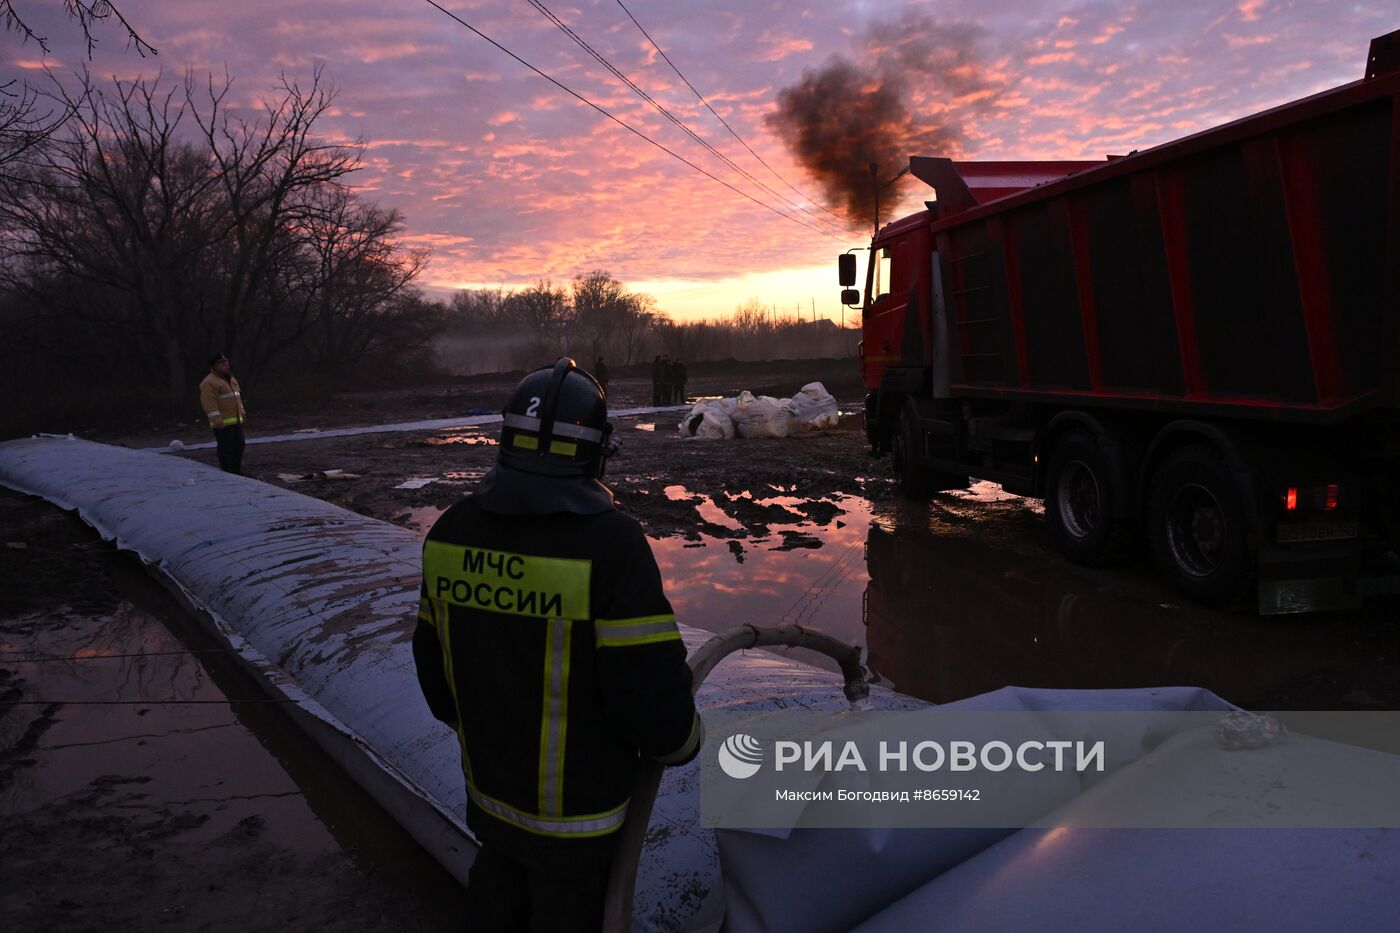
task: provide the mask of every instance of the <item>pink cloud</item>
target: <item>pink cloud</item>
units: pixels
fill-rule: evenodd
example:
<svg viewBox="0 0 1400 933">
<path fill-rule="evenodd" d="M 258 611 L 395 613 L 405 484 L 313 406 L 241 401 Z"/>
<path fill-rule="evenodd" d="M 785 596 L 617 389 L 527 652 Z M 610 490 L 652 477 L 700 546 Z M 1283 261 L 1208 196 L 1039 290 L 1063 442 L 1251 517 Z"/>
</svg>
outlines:
<svg viewBox="0 0 1400 933">
<path fill-rule="evenodd" d="M 1260 10 L 1266 6 L 1266 0 L 1242 0 L 1237 8 L 1242 20 L 1246 22 L 1252 22 L 1257 21 L 1260 17 Z"/>
</svg>

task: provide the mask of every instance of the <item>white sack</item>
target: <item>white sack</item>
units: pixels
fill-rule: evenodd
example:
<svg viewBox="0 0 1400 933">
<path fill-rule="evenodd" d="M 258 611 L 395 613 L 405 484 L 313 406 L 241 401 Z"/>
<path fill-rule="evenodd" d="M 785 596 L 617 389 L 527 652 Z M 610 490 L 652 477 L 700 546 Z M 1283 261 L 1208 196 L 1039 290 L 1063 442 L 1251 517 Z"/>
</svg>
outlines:
<svg viewBox="0 0 1400 933">
<path fill-rule="evenodd" d="M 806 385 L 790 400 L 794 412 L 790 434 L 794 435 L 814 433 L 835 429 L 839 423 L 838 402 L 824 387 L 820 382 L 813 382 Z"/>
<path fill-rule="evenodd" d="M 738 398 L 734 419 L 738 436 L 745 438 L 770 437 L 780 438 L 789 436 L 794 410 L 790 401 L 764 396 L 756 397 L 745 389 Z"/>
<path fill-rule="evenodd" d="M 681 437 L 708 440 L 728 440 L 734 438 L 736 431 L 730 412 L 732 408 L 727 409 L 722 401 L 710 400 L 696 404 L 688 415 L 678 425 Z"/>
</svg>

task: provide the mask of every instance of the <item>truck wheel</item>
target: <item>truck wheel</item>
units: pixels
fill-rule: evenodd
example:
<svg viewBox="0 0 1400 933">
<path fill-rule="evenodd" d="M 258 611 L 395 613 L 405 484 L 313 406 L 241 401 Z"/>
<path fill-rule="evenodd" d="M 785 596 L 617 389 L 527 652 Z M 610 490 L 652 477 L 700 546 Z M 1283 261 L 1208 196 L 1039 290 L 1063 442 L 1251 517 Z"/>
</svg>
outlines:
<svg viewBox="0 0 1400 933">
<path fill-rule="evenodd" d="M 1240 598 L 1250 580 L 1250 569 L 1246 503 L 1228 466 L 1213 448 L 1194 445 L 1171 454 L 1157 470 L 1152 483 L 1148 515 L 1150 539 L 1154 560 L 1160 572 L 1180 591 L 1194 600 L 1213 606 L 1228 606 Z"/>
<path fill-rule="evenodd" d="M 901 411 L 897 427 L 891 438 L 890 447 L 898 494 L 905 498 L 921 501 L 927 499 L 933 490 L 926 471 L 918 462 L 914 452 L 919 449 L 916 416 L 910 405 L 906 405 Z"/>
<path fill-rule="evenodd" d="M 1055 446 L 1049 465 L 1046 488 L 1046 516 L 1061 552 L 1075 563 L 1098 567 L 1120 562 L 1130 551 L 1132 526 L 1129 518 L 1127 477 L 1119 459 L 1090 433 L 1076 430 L 1064 436 Z"/>
</svg>

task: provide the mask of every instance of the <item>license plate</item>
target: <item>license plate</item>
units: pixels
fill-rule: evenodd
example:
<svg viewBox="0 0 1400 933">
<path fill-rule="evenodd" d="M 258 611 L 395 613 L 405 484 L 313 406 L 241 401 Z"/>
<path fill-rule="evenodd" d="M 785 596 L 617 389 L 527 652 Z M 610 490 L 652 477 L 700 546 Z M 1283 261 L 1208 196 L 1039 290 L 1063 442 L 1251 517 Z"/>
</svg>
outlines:
<svg viewBox="0 0 1400 933">
<path fill-rule="evenodd" d="M 1304 524 L 1280 525 L 1277 530 L 1277 539 L 1279 543 L 1315 542 L 1350 539 L 1358 536 L 1358 526 L 1356 522 L 1334 522 L 1323 524 Z"/>
</svg>

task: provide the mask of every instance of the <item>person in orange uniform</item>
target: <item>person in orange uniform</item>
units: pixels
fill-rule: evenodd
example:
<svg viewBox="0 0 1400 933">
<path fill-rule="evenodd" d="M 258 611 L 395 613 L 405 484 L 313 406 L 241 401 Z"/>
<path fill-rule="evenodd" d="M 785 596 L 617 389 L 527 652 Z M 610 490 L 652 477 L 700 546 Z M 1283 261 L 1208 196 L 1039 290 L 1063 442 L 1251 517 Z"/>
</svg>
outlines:
<svg viewBox="0 0 1400 933">
<path fill-rule="evenodd" d="M 246 417 L 238 381 L 232 374 L 228 358 L 220 353 L 210 360 L 210 372 L 201 383 L 199 389 L 201 407 L 208 419 L 215 437 L 219 466 L 226 472 L 242 475 L 242 458 L 246 442 L 243 427 Z"/>
</svg>

